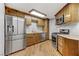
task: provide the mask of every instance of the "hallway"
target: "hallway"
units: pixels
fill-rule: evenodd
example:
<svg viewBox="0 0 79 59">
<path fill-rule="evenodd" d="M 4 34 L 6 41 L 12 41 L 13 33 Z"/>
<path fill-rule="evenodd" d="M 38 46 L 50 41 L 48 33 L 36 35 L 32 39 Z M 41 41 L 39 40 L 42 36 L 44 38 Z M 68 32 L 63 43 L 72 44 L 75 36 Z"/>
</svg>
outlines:
<svg viewBox="0 0 79 59">
<path fill-rule="evenodd" d="M 34 45 L 26 48 L 26 49 L 19 52 L 15 53 L 9 56 L 61 56 L 59 52 L 58 53 L 54 47 L 53 49 L 52 42 L 51 40 L 47 40 L 47 41 L 40 43 Z"/>
</svg>

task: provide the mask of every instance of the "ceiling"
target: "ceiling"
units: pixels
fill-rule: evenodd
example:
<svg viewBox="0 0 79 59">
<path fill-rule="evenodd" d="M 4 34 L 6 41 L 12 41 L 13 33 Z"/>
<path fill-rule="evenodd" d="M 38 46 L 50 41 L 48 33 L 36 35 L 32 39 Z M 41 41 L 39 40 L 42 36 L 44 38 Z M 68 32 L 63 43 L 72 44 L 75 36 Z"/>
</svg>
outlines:
<svg viewBox="0 0 79 59">
<path fill-rule="evenodd" d="M 47 17 L 50 18 L 54 18 L 54 15 L 65 5 L 67 4 L 65 3 L 6 3 L 6 6 L 8 6 L 15 9 L 26 12 L 28 12 L 32 9 L 35 9 L 43 13 L 47 14 Z"/>
</svg>

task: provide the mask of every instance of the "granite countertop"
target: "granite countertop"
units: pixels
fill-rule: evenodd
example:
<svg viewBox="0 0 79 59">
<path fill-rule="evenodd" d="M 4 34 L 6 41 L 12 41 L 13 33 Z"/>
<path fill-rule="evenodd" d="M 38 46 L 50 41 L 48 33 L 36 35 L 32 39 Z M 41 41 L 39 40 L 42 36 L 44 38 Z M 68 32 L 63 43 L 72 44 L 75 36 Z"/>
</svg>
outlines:
<svg viewBox="0 0 79 59">
<path fill-rule="evenodd" d="M 58 34 L 58 36 L 62 36 L 62 37 L 74 40 L 79 40 L 79 35 L 72 35 L 62 34 Z"/>
</svg>

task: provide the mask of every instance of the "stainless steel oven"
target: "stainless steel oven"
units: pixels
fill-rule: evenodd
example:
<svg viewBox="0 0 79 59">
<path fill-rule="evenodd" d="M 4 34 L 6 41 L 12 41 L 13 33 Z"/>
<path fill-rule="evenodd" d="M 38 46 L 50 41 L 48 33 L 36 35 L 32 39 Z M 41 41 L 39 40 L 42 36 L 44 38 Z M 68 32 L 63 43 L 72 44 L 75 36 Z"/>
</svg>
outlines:
<svg viewBox="0 0 79 59">
<path fill-rule="evenodd" d="M 59 32 L 53 32 L 52 35 L 52 42 L 55 48 L 57 47 L 56 42 L 57 44 L 57 34 L 64 34 L 69 35 L 70 32 L 69 29 L 60 29 Z"/>
</svg>

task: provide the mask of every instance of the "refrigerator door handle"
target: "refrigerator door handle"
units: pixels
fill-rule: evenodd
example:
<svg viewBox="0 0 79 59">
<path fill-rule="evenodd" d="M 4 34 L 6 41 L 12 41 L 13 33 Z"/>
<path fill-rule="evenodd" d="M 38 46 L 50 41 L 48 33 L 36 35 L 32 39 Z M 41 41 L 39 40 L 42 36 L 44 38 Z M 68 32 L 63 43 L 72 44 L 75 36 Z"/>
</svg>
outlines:
<svg viewBox="0 0 79 59">
<path fill-rule="evenodd" d="M 14 26 L 12 26 L 12 32 L 14 32 Z"/>
<path fill-rule="evenodd" d="M 9 32 L 9 25 L 7 25 L 7 32 Z"/>
</svg>

